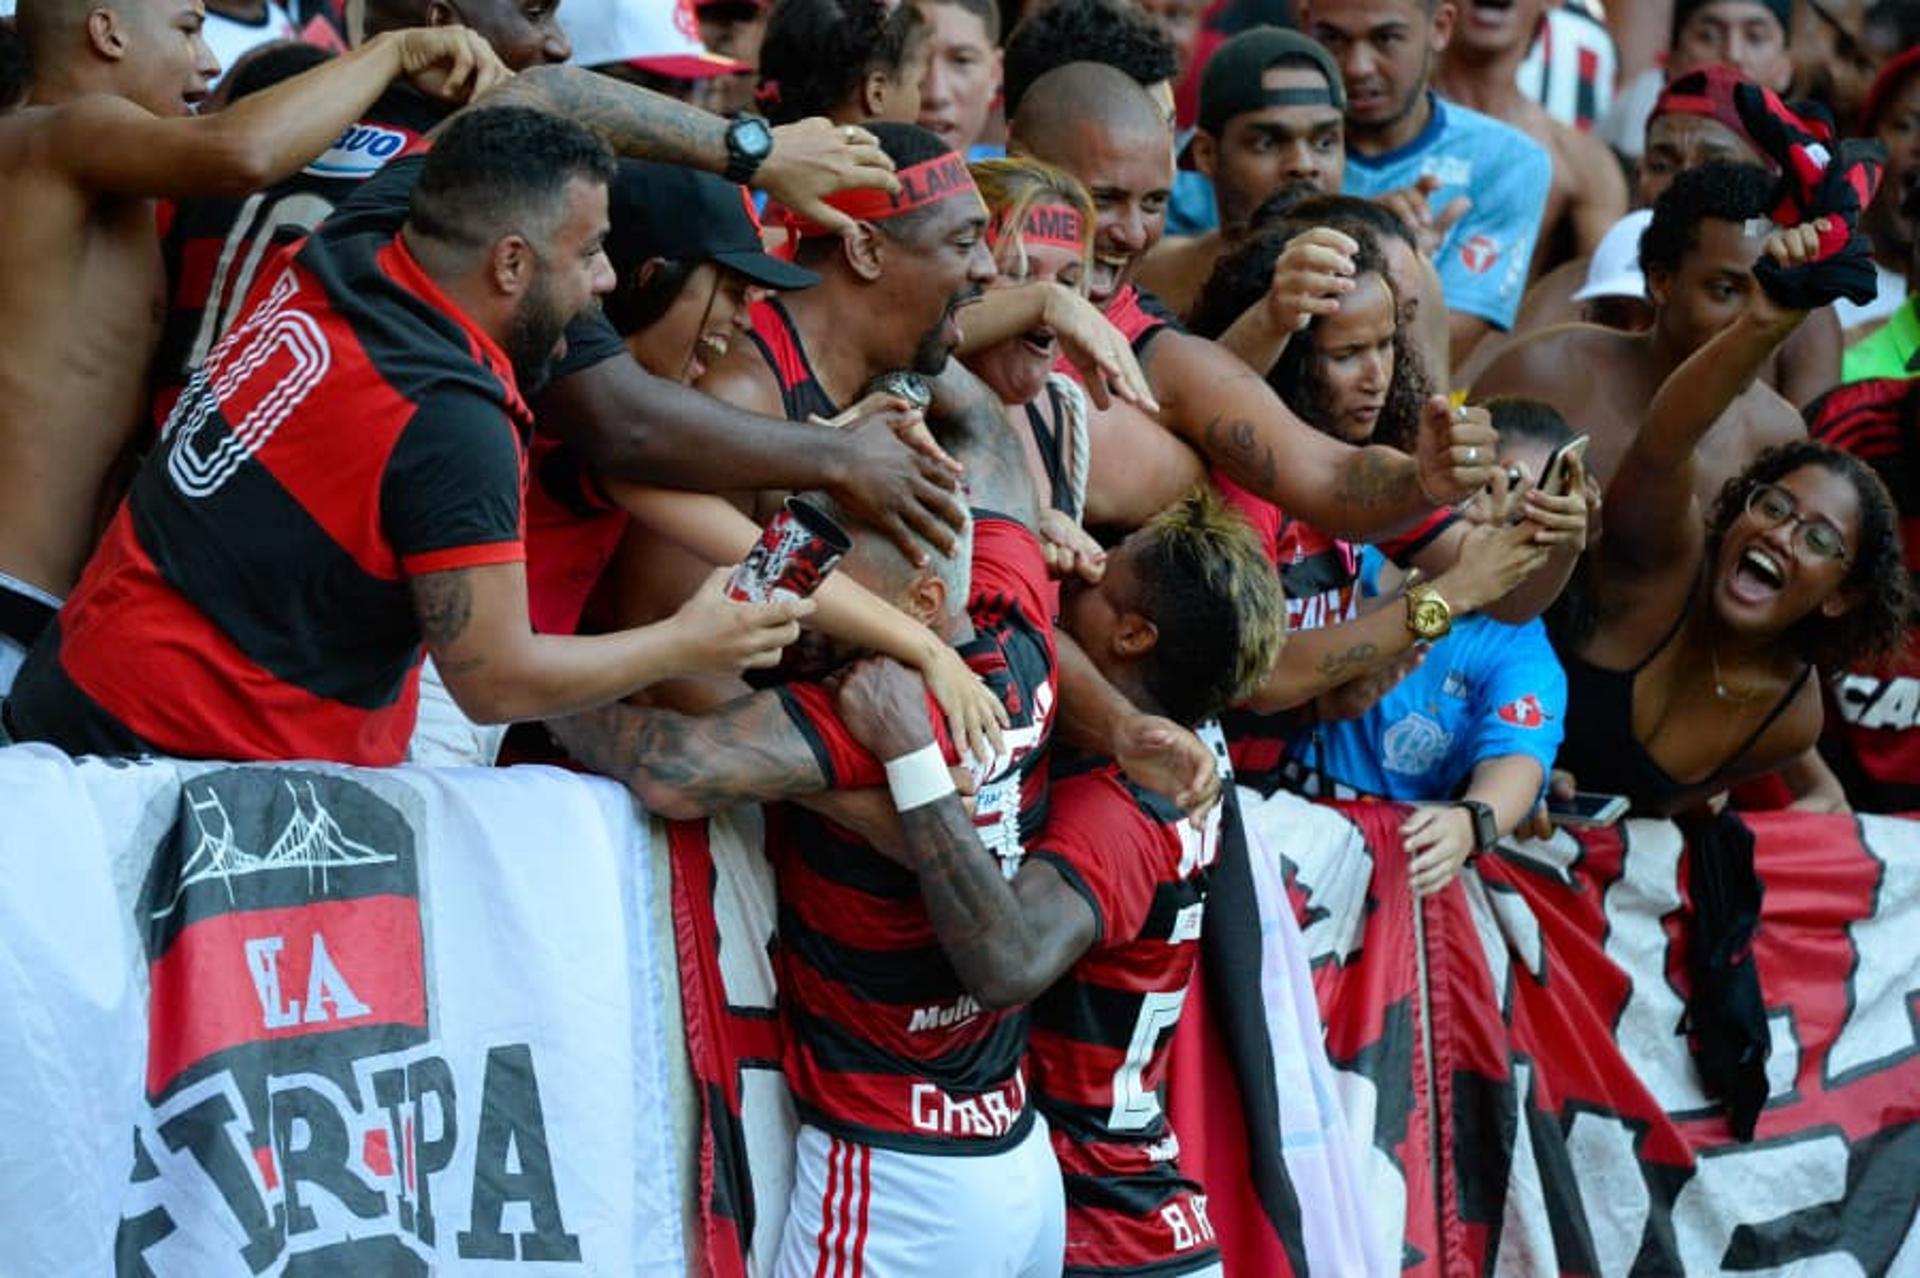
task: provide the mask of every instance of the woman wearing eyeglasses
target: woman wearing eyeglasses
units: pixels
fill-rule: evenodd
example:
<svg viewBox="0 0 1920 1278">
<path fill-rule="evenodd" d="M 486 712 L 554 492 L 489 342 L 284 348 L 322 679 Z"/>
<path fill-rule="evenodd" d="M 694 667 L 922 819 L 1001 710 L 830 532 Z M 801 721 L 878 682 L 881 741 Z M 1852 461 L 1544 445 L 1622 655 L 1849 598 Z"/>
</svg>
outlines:
<svg viewBox="0 0 1920 1278">
<path fill-rule="evenodd" d="M 1756 286 L 1743 315 L 1680 366 L 1662 386 L 1605 495 L 1605 532 L 1589 554 L 1598 623 L 1575 649 L 1561 653 L 1570 685 L 1567 736 L 1559 760 L 1585 790 L 1624 794 L 1642 815 L 1670 815 L 1695 806 L 1743 780 L 1775 770 L 1813 746 L 1823 722 L 1816 667 L 1851 667 L 1881 659 L 1895 650 L 1903 634 L 1908 588 L 1893 503 L 1873 471 L 1851 455 L 1805 441 L 1766 451 L 1726 486 L 1707 520 L 1693 492 L 1695 446 L 1807 313 L 1785 308 Z M 1824 220 L 1773 233 L 1764 254 L 1790 272 L 1814 262 Z"/>
</svg>

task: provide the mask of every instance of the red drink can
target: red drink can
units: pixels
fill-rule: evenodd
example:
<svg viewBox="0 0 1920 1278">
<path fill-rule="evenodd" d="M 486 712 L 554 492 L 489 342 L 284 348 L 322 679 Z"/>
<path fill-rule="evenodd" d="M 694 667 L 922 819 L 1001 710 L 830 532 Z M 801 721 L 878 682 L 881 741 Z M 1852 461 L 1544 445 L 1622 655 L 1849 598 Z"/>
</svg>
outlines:
<svg viewBox="0 0 1920 1278">
<path fill-rule="evenodd" d="M 767 524 L 758 542 L 726 581 L 726 592 L 730 598 L 748 602 L 764 602 L 778 597 L 803 598 L 810 596 L 851 548 L 850 535 L 818 507 L 802 499 L 789 496 L 780 512 Z"/>
</svg>

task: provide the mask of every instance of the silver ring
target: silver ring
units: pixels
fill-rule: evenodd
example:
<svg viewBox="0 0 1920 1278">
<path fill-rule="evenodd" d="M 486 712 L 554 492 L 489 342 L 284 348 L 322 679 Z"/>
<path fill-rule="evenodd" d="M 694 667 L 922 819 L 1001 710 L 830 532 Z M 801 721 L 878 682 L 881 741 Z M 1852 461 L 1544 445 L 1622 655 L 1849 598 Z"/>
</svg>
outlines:
<svg viewBox="0 0 1920 1278">
<path fill-rule="evenodd" d="M 1467 465 L 1471 466 L 1477 463 L 1478 457 L 1478 451 L 1477 446 L 1469 446 L 1466 451 L 1465 457 L 1465 461 Z"/>
<path fill-rule="evenodd" d="M 850 145 L 856 142 L 858 130 L 855 126 L 847 126 L 843 131 L 843 141 Z"/>
</svg>

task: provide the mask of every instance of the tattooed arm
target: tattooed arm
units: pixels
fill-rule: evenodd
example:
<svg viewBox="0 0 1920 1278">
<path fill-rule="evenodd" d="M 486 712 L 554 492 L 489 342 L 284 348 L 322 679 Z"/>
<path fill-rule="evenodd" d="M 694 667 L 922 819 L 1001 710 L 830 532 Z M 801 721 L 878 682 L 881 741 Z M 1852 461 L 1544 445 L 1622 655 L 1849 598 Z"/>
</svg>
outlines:
<svg viewBox="0 0 1920 1278">
<path fill-rule="evenodd" d="M 1291 708 L 1362 676 L 1377 672 L 1401 659 L 1415 645 L 1400 598 L 1393 595 L 1359 618 L 1342 624 L 1293 632 L 1264 684 L 1249 701 L 1250 708 L 1266 713 Z M 1460 552 L 1450 567 L 1430 580 L 1431 587 L 1448 603 L 1456 619 L 1480 611 L 1497 602 L 1544 563 L 1549 552 L 1531 542 L 1531 530 L 1525 525 L 1472 527 L 1460 541 Z"/>
<path fill-rule="evenodd" d="M 1163 410 L 1159 420 L 1198 449 L 1235 482 L 1287 511 L 1336 535 L 1358 540 L 1382 537 L 1405 528 L 1434 507 L 1434 497 L 1452 501 L 1476 492 L 1490 474 L 1497 442 L 1490 428 L 1477 421 L 1453 423 L 1443 415 L 1423 428 L 1420 461 L 1380 444 L 1357 448 L 1312 428 L 1295 415 L 1260 377 L 1218 345 L 1183 333 L 1164 333 L 1148 348 L 1148 372 Z M 1475 448 L 1471 464 L 1465 453 Z"/>
<path fill-rule="evenodd" d="M 1013 1007 L 1030 1001 L 1054 983 L 1095 942 L 1098 923 L 1091 906 L 1049 862 L 1027 861 L 1010 884 L 1002 874 L 998 860 L 982 845 L 959 795 L 951 795 L 900 813 L 904 855 L 915 871 L 934 931 L 962 983 L 987 1007 Z M 896 759 L 932 743 L 919 681 L 910 671 L 886 659 L 861 662 L 841 681 L 837 705 L 848 730 L 881 759 Z"/>
<path fill-rule="evenodd" d="M 812 610 L 810 601 L 741 605 L 721 592 L 722 569 L 672 617 L 650 626 L 594 636 L 535 635 L 528 620 L 524 563 L 513 562 L 418 574 L 408 579 L 421 635 L 448 689 L 464 713 L 481 723 L 498 723 L 569 713 L 612 702 L 654 681 L 673 674 L 732 673 L 746 667 L 769 666 L 798 634 L 797 618 Z"/>
<path fill-rule="evenodd" d="M 775 691 L 754 692 L 700 716 L 622 703 L 548 722 L 547 728 L 571 755 L 595 771 L 623 782 L 651 812 L 672 819 L 695 819 L 746 802 L 766 802 L 820 794 L 828 789 L 828 780 L 811 746 L 791 720 Z"/>
<path fill-rule="evenodd" d="M 682 165 L 719 174 L 728 164 L 726 136 L 730 121 L 677 100 L 574 66 L 531 67 L 486 96 L 482 103 L 530 106 L 560 114 L 595 132 L 619 155 Z M 850 217 L 822 203 L 822 197 L 841 190 L 864 187 L 897 190 L 891 163 L 872 136 L 859 129 L 852 135 L 822 117 L 773 128 L 774 146 L 753 177 L 753 184 L 782 206 L 835 230 L 852 224 Z"/>
</svg>

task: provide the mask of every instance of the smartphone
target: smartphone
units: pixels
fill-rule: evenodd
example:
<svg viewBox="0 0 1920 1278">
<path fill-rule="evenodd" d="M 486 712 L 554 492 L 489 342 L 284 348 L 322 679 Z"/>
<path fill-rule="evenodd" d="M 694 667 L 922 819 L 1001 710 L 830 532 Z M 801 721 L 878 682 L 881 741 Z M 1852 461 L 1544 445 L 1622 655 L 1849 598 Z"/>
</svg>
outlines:
<svg viewBox="0 0 1920 1278">
<path fill-rule="evenodd" d="M 1577 828 L 1609 826 L 1617 822 L 1627 811 L 1630 802 L 1625 796 L 1591 792 L 1576 792 L 1570 799 L 1551 795 L 1548 800 L 1548 813 L 1550 821 L 1556 825 Z"/>
<path fill-rule="evenodd" d="M 1571 461 L 1576 459 L 1584 463 L 1590 443 L 1589 435 L 1581 434 L 1554 449 L 1547 459 L 1541 473 L 1540 487 L 1543 492 L 1555 496 L 1565 496 L 1571 492 Z"/>
</svg>

